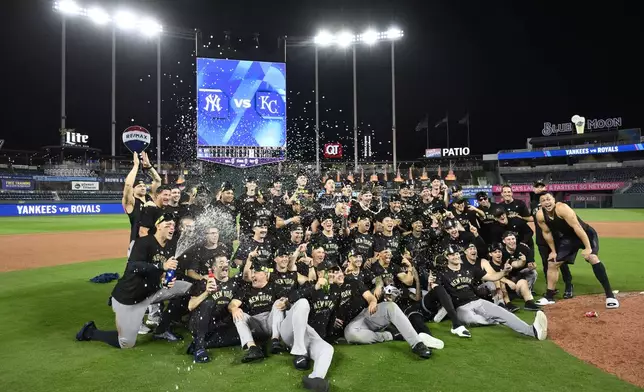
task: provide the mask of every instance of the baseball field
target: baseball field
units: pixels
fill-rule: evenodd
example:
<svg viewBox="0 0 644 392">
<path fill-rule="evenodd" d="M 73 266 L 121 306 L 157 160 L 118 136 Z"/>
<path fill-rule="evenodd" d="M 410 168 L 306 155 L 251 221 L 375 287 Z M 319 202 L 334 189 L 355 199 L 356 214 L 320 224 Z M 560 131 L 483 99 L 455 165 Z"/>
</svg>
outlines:
<svg viewBox="0 0 644 392">
<path fill-rule="evenodd" d="M 302 374 L 293 368 L 290 354 L 272 356 L 260 363 L 240 364 L 242 353 L 238 347 L 210 350 L 213 362 L 198 366 L 184 353 L 190 340 L 187 331 L 178 330 L 187 338 L 183 343 L 152 342 L 150 336 L 140 336 L 136 348 L 129 350 L 118 350 L 98 342 L 77 342 L 73 336 L 87 320 L 95 320 L 98 328 L 114 329 L 113 312 L 106 302 L 114 283 L 94 284 L 89 279 L 103 272 L 123 272 L 128 241 L 128 221 L 125 215 L 0 218 L 0 381 L 2 391 L 196 391 L 300 391 Z M 644 310 L 644 270 L 640 255 L 644 233 L 644 210 L 606 210 L 578 210 L 600 233 L 601 257 L 623 306 L 618 310 L 606 311 L 602 297 L 588 297 L 559 302 L 545 311 L 550 317 L 550 339 L 543 342 L 520 336 L 502 326 L 472 328 L 473 339 L 460 339 L 450 334 L 448 322 L 429 325 L 434 335 L 445 341 L 445 349 L 435 352 L 430 360 L 418 360 L 403 341 L 367 346 L 338 345 L 328 377 L 334 391 L 459 391 L 474 389 L 482 391 L 503 390 L 540 391 L 635 391 L 644 386 L 644 356 L 641 349 L 644 345 L 641 323 Z M 589 267 L 580 257 L 572 268 L 577 296 L 603 292 Z M 532 323 L 534 313 L 519 311 L 519 316 Z M 600 318 L 585 318 L 584 311 L 597 310 Z M 536 288 L 539 293 L 544 291 L 545 280 L 540 275 Z"/>
</svg>

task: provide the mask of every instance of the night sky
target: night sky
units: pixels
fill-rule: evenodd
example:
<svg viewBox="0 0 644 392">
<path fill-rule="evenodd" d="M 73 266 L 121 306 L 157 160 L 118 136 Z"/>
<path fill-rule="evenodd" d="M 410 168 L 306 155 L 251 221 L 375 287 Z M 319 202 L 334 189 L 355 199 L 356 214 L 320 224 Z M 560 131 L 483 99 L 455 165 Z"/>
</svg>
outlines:
<svg viewBox="0 0 644 392">
<path fill-rule="evenodd" d="M 417 122 L 429 115 L 430 147 L 446 147 L 445 127 L 434 129 L 434 124 L 450 112 L 450 147 L 466 146 L 466 128 L 457 121 L 470 112 L 472 153 L 494 153 L 501 149 L 523 148 L 527 137 L 540 136 L 543 122 L 563 123 L 576 113 L 589 118 L 623 117 L 625 127 L 641 127 L 643 78 L 639 57 L 644 36 L 635 2 L 544 2 L 386 1 L 309 1 L 277 2 L 245 0 L 231 2 L 208 0 L 155 1 L 126 1 L 129 9 L 156 17 L 165 26 L 201 29 L 200 56 L 275 61 L 283 60 L 283 49 L 277 47 L 278 36 L 312 36 L 322 28 L 336 31 L 347 27 L 357 33 L 371 26 L 382 31 L 393 25 L 405 30 L 405 37 L 396 44 L 396 67 L 398 160 L 413 160 L 422 155 L 426 142 L 426 132 L 414 133 Z M 45 1 L 11 0 L 3 2 L 1 57 L 3 82 L 1 90 L 4 149 L 35 149 L 59 142 L 61 16 L 52 10 L 52 3 Z M 78 18 L 67 22 L 67 127 L 91 136 L 91 146 L 110 152 L 110 100 L 111 28 L 97 27 L 90 20 Z M 121 151 L 120 132 L 135 123 L 156 130 L 156 43 L 139 36 L 120 34 L 117 41 L 117 152 Z M 194 99 L 193 41 L 164 37 L 162 45 L 163 134 L 165 159 L 185 159 L 195 147 L 191 134 L 194 114 L 189 108 Z M 391 109 L 390 45 L 384 43 L 358 49 L 358 111 L 361 131 L 374 133 L 374 159 L 391 160 Z M 335 48 L 320 51 L 320 79 L 322 142 L 343 141 L 352 159 L 353 108 L 351 52 Z M 289 155 L 297 159 L 312 160 L 315 152 L 300 147 L 313 146 L 314 104 L 314 75 L 313 48 L 288 48 L 287 87 L 289 94 Z M 82 5 L 102 4 L 109 10 L 119 2 L 78 2 Z M 225 50 L 224 33 L 231 30 L 231 50 Z M 259 33 L 260 49 L 254 49 L 253 33 Z"/>
</svg>

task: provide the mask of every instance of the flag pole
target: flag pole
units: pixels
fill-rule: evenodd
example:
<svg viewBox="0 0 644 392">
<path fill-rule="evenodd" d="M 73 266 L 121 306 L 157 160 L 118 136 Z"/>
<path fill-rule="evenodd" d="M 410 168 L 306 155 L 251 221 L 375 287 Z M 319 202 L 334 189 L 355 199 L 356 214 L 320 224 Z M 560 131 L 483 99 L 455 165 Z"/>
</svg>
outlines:
<svg viewBox="0 0 644 392">
<path fill-rule="evenodd" d="M 449 138 L 450 140 L 449 133 L 449 124 L 448 111 L 446 114 L 446 122 L 447 140 L 447 148 L 449 148 Z"/>
</svg>

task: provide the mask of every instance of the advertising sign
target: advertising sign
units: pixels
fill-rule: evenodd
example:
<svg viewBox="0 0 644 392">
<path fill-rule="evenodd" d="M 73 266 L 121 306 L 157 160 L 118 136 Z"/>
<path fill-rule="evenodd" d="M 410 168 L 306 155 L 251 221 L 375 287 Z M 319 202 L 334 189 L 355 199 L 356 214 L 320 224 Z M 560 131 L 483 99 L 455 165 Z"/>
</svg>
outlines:
<svg viewBox="0 0 644 392">
<path fill-rule="evenodd" d="M 340 143 L 328 143 L 324 145 L 324 157 L 327 158 L 342 158 L 343 153 L 342 146 Z"/>
<path fill-rule="evenodd" d="M 611 190 L 616 190 L 621 188 L 626 184 L 623 182 L 598 182 L 596 183 L 578 183 L 556 184 L 551 184 L 547 185 L 547 190 L 552 191 L 588 191 Z M 512 192 L 527 193 L 533 191 L 532 185 L 512 185 Z M 499 193 L 503 190 L 501 185 L 496 185 L 491 188 L 494 193 Z"/>
<path fill-rule="evenodd" d="M 101 214 L 123 214 L 123 208 L 120 203 L 102 204 L 96 204 L 84 203 L 78 204 L 62 203 L 56 204 L 0 204 L 0 216 L 37 216 L 60 215 L 78 215 Z"/>
<path fill-rule="evenodd" d="M 99 189 L 99 184 L 98 182 L 76 181 L 72 181 L 71 184 L 71 189 L 73 190 L 88 191 L 98 191 Z"/>
<path fill-rule="evenodd" d="M 567 149 L 559 149 L 532 151 L 498 153 L 498 160 L 526 159 L 573 156 L 606 154 L 639 151 L 644 150 L 644 144 L 639 143 L 637 144 L 632 144 L 592 147 L 583 147 Z"/>
<path fill-rule="evenodd" d="M 24 179 L 20 180 L 16 179 L 2 179 L 1 181 L 2 185 L 2 189 L 7 190 L 32 190 L 34 187 L 34 183 L 32 180 Z"/>
</svg>

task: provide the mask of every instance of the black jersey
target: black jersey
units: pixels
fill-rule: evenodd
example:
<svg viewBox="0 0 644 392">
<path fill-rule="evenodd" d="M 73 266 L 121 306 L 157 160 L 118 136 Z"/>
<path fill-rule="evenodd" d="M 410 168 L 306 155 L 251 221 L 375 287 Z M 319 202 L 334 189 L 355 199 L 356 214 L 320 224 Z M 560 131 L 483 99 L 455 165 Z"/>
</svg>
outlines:
<svg viewBox="0 0 644 392">
<path fill-rule="evenodd" d="M 550 230 L 555 240 L 563 238 L 578 238 L 573 228 L 562 218 L 556 214 L 556 209 L 554 212 L 554 216 L 550 217 L 544 209 L 543 214 L 545 223 Z M 579 223 L 584 231 L 588 232 L 592 227 L 586 223 L 580 218 L 576 215 Z"/>
<path fill-rule="evenodd" d="M 270 278 L 271 282 L 274 284 L 277 291 L 277 296 L 281 298 L 282 297 L 288 297 L 291 291 L 297 286 L 298 282 L 298 271 L 292 271 L 280 272 L 276 269 L 271 273 Z"/>
<path fill-rule="evenodd" d="M 210 300 L 215 302 L 215 309 L 213 315 L 216 320 L 221 321 L 232 321 L 232 317 L 227 310 L 228 306 L 241 286 L 246 284 L 238 278 L 229 278 L 226 282 L 215 279 L 217 285 L 216 290 L 209 295 L 206 300 Z M 202 280 L 192 285 L 190 292 L 190 296 L 198 296 L 205 292 L 207 285 L 207 280 Z"/>
<path fill-rule="evenodd" d="M 474 290 L 474 284 L 482 279 L 482 278 L 486 273 L 482 269 L 470 268 L 461 266 L 460 270 L 454 271 L 449 268 L 441 269 L 437 274 L 436 279 L 437 284 L 442 285 L 446 290 L 452 299 L 454 306 L 457 308 L 471 302 L 479 299 Z"/>
<path fill-rule="evenodd" d="M 257 288 L 248 283 L 240 287 L 234 295 L 234 299 L 239 300 L 242 304 L 242 308 L 246 314 L 252 316 L 267 312 L 270 312 L 274 303 L 279 297 L 275 286 L 272 282 L 268 282 L 263 288 Z"/>
<path fill-rule="evenodd" d="M 130 241 L 133 241 L 139 238 L 139 233 L 140 221 L 144 204 L 150 197 L 146 194 L 145 198 L 145 202 L 138 198 L 134 197 L 134 203 L 132 211 L 129 213 L 127 213 L 129 221 L 131 226 Z"/>
</svg>

